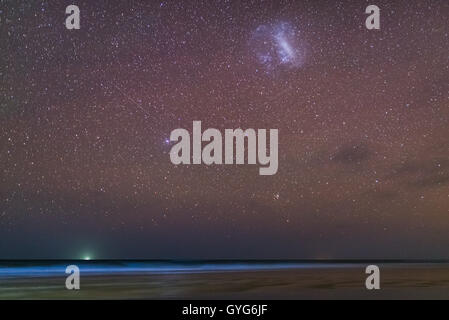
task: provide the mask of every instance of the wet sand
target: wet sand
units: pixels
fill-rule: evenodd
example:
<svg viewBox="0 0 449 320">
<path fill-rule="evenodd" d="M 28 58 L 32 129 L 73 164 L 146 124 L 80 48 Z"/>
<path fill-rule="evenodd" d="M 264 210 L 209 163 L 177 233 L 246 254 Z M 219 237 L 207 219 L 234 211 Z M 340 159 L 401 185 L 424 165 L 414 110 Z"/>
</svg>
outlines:
<svg viewBox="0 0 449 320">
<path fill-rule="evenodd" d="M 449 264 L 390 265 L 381 265 L 381 290 L 366 290 L 365 285 L 366 276 L 364 266 L 351 267 L 305 268 L 282 270 L 202 272 L 157 274 L 149 273 L 92 274 L 81 276 L 81 289 L 70 291 L 65 288 L 65 275 L 55 276 L 20 277 L 0 278 L 0 299 L 449 299 Z"/>
</svg>

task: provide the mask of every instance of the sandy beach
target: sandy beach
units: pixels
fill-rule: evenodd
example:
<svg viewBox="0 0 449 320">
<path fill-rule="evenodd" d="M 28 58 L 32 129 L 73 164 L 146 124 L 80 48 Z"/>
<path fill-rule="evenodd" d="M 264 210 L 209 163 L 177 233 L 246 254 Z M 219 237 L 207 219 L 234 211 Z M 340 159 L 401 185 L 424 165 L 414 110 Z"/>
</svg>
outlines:
<svg viewBox="0 0 449 320">
<path fill-rule="evenodd" d="M 366 276 L 364 266 L 321 267 L 244 271 L 166 272 L 168 273 L 138 272 L 103 274 L 90 274 L 81 276 L 81 290 L 66 290 L 65 285 L 66 275 L 57 276 L 9 277 L 0 277 L 0 299 L 449 299 L 449 264 L 385 264 L 379 266 L 381 270 L 381 290 L 366 290 L 365 285 Z"/>
</svg>

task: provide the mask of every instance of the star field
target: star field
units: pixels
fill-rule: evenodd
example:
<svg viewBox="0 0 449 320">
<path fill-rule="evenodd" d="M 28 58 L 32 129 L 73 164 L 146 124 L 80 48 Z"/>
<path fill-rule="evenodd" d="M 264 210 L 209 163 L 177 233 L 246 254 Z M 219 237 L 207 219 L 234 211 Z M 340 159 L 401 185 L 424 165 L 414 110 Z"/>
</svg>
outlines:
<svg viewBox="0 0 449 320">
<path fill-rule="evenodd" d="M 86 251 L 99 258 L 448 258 L 449 200 L 449 2 L 441 0 L 403 1 L 375 1 L 381 12 L 381 30 L 367 30 L 365 25 L 367 1 L 336 2 L 332 1 L 201 1 L 195 4 L 184 1 L 5 1 L 0 8 L 0 247 L 0 258 L 77 258 Z M 170 132 L 177 128 L 191 129 L 193 120 L 201 120 L 204 128 L 279 128 L 279 170 L 274 176 L 259 176 L 256 165 L 194 165 L 174 166 L 170 161 Z M 65 29 L 65 6 L 78 4 L 81 14 L 81 30 Z"/>
</svg>

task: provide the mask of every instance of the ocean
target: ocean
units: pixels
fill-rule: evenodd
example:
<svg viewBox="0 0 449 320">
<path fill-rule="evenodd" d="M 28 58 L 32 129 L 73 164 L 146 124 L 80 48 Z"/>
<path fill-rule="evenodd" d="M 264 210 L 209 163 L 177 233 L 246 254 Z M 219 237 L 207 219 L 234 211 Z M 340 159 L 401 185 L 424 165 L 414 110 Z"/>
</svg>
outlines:
<svg viewBox="0 0 449 320">
<path fill-rule="evenodd" d="M 217 260 L 209 261 L 141 260 L 45 260 L 11 261 L 2 260 L 0 264 L 0 299 L 449 299 L 449 261 L 366 261 L 344 260 L 337 261 L 261 260 Z M 364 272 L 368 265 L 377 265 L 380 270 L 380 289 L 368 290 L 365 285 L 366 278 L 370 275 Z M 66 289 L 66 268 L 71 265 L 78 266 L 80 274 L 80 290 L 70 290 Z"/>
</svg>

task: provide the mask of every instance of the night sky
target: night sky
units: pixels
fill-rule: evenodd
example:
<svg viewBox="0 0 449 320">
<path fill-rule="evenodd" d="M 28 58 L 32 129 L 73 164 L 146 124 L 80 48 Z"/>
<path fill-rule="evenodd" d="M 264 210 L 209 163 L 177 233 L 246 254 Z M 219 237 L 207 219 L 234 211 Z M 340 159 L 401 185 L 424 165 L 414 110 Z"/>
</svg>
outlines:
<svg viewBox="0 0 449 320">
<path fill-rule="evenodd" d="M 449 258 L 449 2 L 445 0 L 368 1 L 76 1 L 19 1 L 1 1 L 0 11 L 0 258 L 128 258 L 244 258 Z M 181 127 L 191 131 L 193 120 L 202 121 L 203 129 L 279 129 L 279 171 L 273 176 L 260 176 L 258 165 L 173 165 L 170 160 L 170 131 Z M 81 30 L 65 29 L 65 7 L 71 4 L 80 6 Z M 365 8 L 372 3 L 380 7 L 381 30 L 367 30 Z"/>
</svg>

